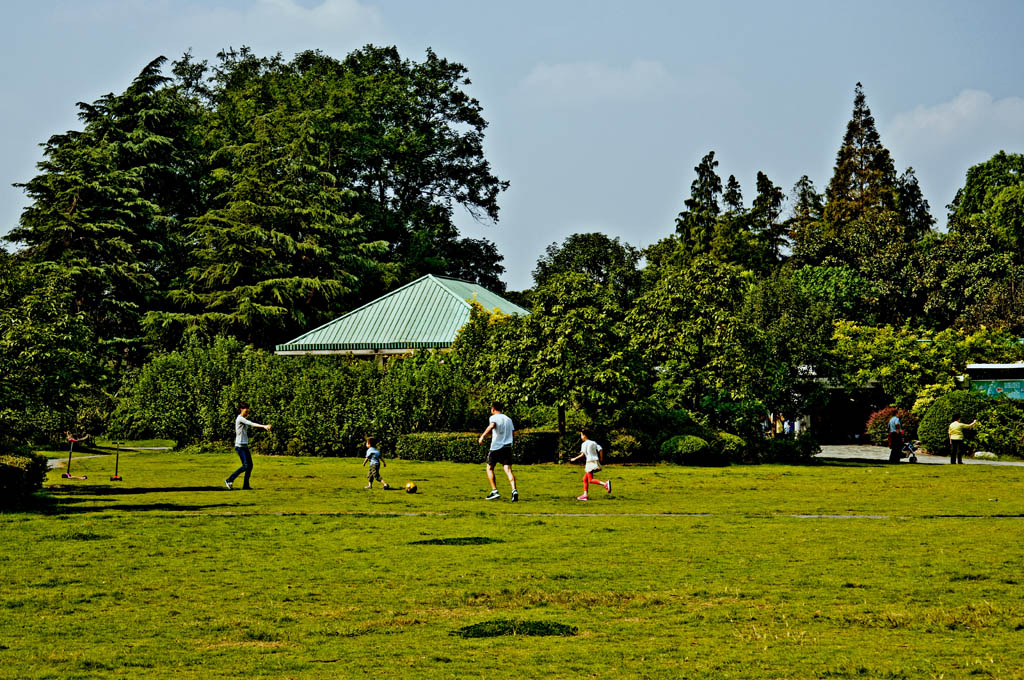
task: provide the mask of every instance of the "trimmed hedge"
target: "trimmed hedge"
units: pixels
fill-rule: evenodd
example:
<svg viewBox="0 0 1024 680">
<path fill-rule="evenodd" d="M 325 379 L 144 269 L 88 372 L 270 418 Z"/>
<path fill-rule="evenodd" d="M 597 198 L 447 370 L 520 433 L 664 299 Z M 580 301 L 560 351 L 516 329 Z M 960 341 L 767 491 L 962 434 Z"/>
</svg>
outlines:
<svg viewBox="0 0 1024 680">
<path fill-rule="evenodd" d="M 970 422 L 980 417 L 992 402 L 987 396 L 960 390 L 938 397 L 927 410 L 918 427 L 918 437 L 928 452 L 934 455 L 949 456 L 948 427 L 955 415 L 959 415 L 962 421 Z"/>
<path fill-rule="evenodd" d="M 7 506 L 12 506 L 24 501 L 42 487 L 48 468 L 47 457 L 36 454 L 26 455 L 0 455 L 0 504 Z"/>
<path fill-rule="evenodd" d="M 482 463 L 486 461 L 488 450 L 487 439 L 483 445 L 478 443 L 479 434 L 462 432 L 426 432 L 401 435 L 397 438 L 395 454 L 399 459 L 431 461 L 442 461 L 468 463 Z M 515 441 L 512 451 L 512 464 L 527 464 L 557 462 L 557 432 L 545 430 L 518 430 L 515 435 Z"/>
</svg>

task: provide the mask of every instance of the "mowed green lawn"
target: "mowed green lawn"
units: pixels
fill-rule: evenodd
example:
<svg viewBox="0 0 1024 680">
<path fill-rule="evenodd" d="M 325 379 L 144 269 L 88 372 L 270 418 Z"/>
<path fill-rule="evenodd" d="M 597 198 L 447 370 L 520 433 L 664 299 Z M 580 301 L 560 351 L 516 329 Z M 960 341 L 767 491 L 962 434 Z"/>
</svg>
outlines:
<svg viewBox="0 0 1024 680">
<path fill-rule="evenodd" d="M 578 503 L 580 467 L 546 465 L 517 468 L 522 501 L 511 504 L 503 478 L 501 501 L 483 501 L 487 487 L 483 466 L 393 461 L 382 472 L 393 486 L 415 480 L 420 492 L 366 490 L 360 459 L 256 458 L 252 492 L 224 490 L 221 480 L 238 465 L 233 455 L 185 455 L 168 452 L 122 454 L 120 483 L 112 482 L 113 457 L 75 459 L 72 470 L 88 480 L 64 480 L 51 471 L 46 496 L 30 511 L 0 514 L 0 678 L 591 678 L 1024 678 L 1024 467 L 872 465 L 769 466 L 704 469 L 666 466 L 607 467 L 614 494 L 596 489 L 589 503 Z M 461 637 L 461 628 L 494 620 L 571 626 L 574 636 Z"/>
</svg>

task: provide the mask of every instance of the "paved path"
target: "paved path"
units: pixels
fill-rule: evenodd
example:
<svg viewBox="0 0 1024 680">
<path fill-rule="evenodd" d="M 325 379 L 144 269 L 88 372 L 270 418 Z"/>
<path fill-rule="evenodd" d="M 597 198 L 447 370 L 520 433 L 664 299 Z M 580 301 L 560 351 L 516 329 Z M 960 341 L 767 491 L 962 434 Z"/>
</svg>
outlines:
<svg viewBox="0 0 1024 680">
<path fill-rule="evenodd" d="M 889 457 L 889 449 L 885 447 L 880 447 L 864 445 L 822 445 L 822 451 L 817 456 L 818 458 L 837 459 L 876 460 L 882 462 L 887 462 Z M 1024 462 L 1010 461 L 998 461 L 979 459 L 965 459 L 964 464 L 973 464 L 1007 466 L 1024 466 Z M 918 463 L 929 464 L 949 464 L 949 458 L 945 456 L 935 456 L 917 453 Z"/>
</svg>

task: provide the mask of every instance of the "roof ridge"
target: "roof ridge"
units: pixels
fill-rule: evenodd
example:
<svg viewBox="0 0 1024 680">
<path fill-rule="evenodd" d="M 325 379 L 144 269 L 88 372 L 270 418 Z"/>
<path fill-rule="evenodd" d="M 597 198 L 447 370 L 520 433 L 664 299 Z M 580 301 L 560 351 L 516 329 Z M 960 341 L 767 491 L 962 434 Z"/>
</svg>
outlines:
<svg viewBox="0 0 1024 680">
<path fill-rule="evenodd" d="M 418 278 L 366 303 L 355 309 L 325 323 L 318 327 L 306 332 L 290 341 L 281 344 L 291 344 L 296 343 L 306 337 L 351 316 L 388 298 L 424 280 L 432 277 L 432 275 L 428 274 Z"/>
<path fill-rule="evenodd" d="M 443 284 L 442 281 L 445 277 L 440 277 L 429 274 L 426 276 L 432 279 L 435 283 L 438 286 L 448 294 L 450 295 L 467 308 L 472 308 L 469 302 L 454 291 Z M 458 281 L 458 279 L 453 279 L 449 278 L 448 280 Z M 476 294 L 474 294 L 474 300 L 478 299 L 477 298 Z M 469 282 L 463 282 L 464 283 L 471 283 Z"/>
</svg>

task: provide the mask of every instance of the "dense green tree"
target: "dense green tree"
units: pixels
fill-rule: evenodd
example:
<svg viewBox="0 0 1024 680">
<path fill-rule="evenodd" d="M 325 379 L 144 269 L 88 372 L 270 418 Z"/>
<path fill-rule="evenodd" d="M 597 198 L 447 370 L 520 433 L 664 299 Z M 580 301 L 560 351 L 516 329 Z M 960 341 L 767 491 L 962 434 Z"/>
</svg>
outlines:
<svg viewBox="0 0 1024 680">
<path fill-rule="evenodd" d="M 401 263 L 400 279 L 406 281 L 426 273 L 446 274 L 465 253 L 452 220 L 455 207 L 467 210 L 475 219 L 497 221 L 499 212 L 498 196 L 509 184 L 495 177 L 482 151 L 486 124 L 480 103 L 465 92 L 470 83 L 465 66 L 440 57 L 428 49 L 422 63 L 401 58 L 396 48 L 369 46 L 351 53 L 340 65 L 346 75 L 346 85 L 351 88 L 351 132 L 345 152 L 344 183 L 355 192 L 354 209 L 365 218 L 370 238 L 388 242 L 392 259 Z M 411 253 L 411 240 L 420 230 L 428 230 L 433 252 Z M 308 53 L 297 58 L 314 58 Z M 491 259 L 492 268 L 501 265 Z"/>
<path fill-rule="evenodd" d="M 918 243 L 930 230 L 933 222 L 912 168 L 898 177 L 889 152 L 882 144 L 860 83 L 856 87 L 853 113 L 837 156 L 834 172 L 828 187 L 821 219 L 815 220 L 816 203 L 812 188 L 801 179 L 797 188 L 799 202 L 791 223 L 795 238 L 796 262 L 807 265 L 852 266 L 875 286 L 880 301 L 875 311 L 881 321 L 900 323 L 918 316 L 924 299 L 915 283 L 925 265 L 918 258 Z"/>
<path fill-rule="evenodd" d="M 757 352 L 766 347 L 765 357 L 752 356 L 751 360 L 763 359 L 761 375 L 758 382 L 761 400 L 773 410 L 781 410 L 787 413 L 805 413 L 808 406 L 820 399 L 821 385 L 816 378 L 828 369 L 824 361 L 831 344 L 835 314 L 833 304 L 811 289 L 806 276 L 797 276 L 786 267 L 760 280 L 748 290 L 739 314 L 747 326 L 760 329 L 764 344 L 754 345 Z"/>
<path fill-rule="evenodd" d="M 566 409 L 579 409 L 594 419 L 610 423 L 643 389 L 645 371 L 635 355 L 627 350 L 630 333 L 624 322 L 624 314 L 610 287 L 596 284 L 583 272 L 552 273 L 534 292 L 532 313 L 524 318 L 490 314 L 481 308 L 476 309 L 468 325 L 462 329 L 453 349 L 453 353 L 478 391 L 517 407 L 537 405 L 558 407 L 563 428 Z"/>
<path fill-rule="evenodd" d="M 1004 189 L 1017 186 L 1024 182 L 1024 154 L 1009 154 L 1004 151 L 1000 151 L 987 161 L 968 168 L 965 185 L 958 190 L 952 202 L 948 207 L 950 228 L 969 229 L 969 221 L 972 217 L 986 213 L 991 209 L 998 196 Z"/>
<path fill-rule="evenodd" d="M 744 212 L 744 206 L 741 187 L 735 176 L 730 174 L 728 178 L 723 196 L 723 205 L 727 213 L 737 214 Z"/>
<path fill-rule="evenodd" d="M 818 266 L 806 265 L 792 271 L 793 282 L 800 290 L 800 294 L 813 304 L 820 303 L 827 306 L 833 319 L 859 320 L 865 322 L 872 319 L 878 300 L 878 293 L 874 285 L 853 268 L 848 266 Z"/>
<path fill-rule="evenodd" d="M 767 265 L 773 265 L 782 261 L 789 246 L 786 226 L 781 219 L 785 196 L 782 188 L 774 185 L 764 173 L 759 171 L 756 178 L 757 195 L 754 200 L 750 214 L 751 228 L 757 240 L 762 247 Z"/>
<path fill-rule="evenodd" d="M 757 330 L 738 315 L 752 277 L 736 266 L 725 264 L 709 256 L 695 258 L 686 268 L 667 269 L 654 285 L 640 297 L 625 319 L 631 333 L 631 348 L 656 375 L 655 393 L 667 408 L 698 409 L 705 397 L 723 393 L 734 399 L 756 397 L 758 390 L 756 382 L 761 370 L 759 361 L 751 362 L 749 357 L 764 354 L 755 348 L 761 341 Z"/>
<path fill-rule="evenodd" d="M 554 276 L 567 273 L 578 273 L 584 275 L 593 284 L 605 287 L 612 291 L 615 299 L 623 308 L 627 307 L 640 291 L 640 274 L 639 269 L 640 251 L 629 244 L 600 233 L 581 233 L 569 236 L 561 244 L 555 243 L 550 244 L 538 261 L 533 273 L 534 282 L 538 288 L 543 286 Z"/>
<path fill-rule="evenodd" d="M 950 329 L 934 333 L 924 330 L 888 326 L 867 326 L 841 320 L 836 326 L 829 362 L 835 370 L 834 376 L 841 384 L 857 387 L 876 382 L 891 401 L 905 408 L 910 408 L 918 395 L 926 386 L 945 383 L 952 384 L 956 376 L 963 374 L 968 363 L 998 363 L 1018 361 L 1024 358 L 1024 348 L 1013 334 L 981 328 L 972 332 Z"/>
<path fill-rule="evenodd" d="M 148 64 L 122 95 L 108 94 L 91 104 L 79 104 L 83 129 L 52 136 L 44 146 L 44 158 L 39 164 L 40 174 L 22 186 L 32 201 L 6 239 L 25 246 L 22 255 L 42 278 L 52 273 L 68 277 L 76 293 L 69 312 L 82 312 L 89 327 L 117 359 L 130 358 L 142 340 L 141 317 L 159 295 L 161 284 L 173 277 L 181 259 L 181 240 L 175 216 L 167 214 L 161 204 L 184 211 L 180 198 L 189 182 L 175 179 L 192 168 L 191 150 L 179 147 L 178 133 L 187 123 L 187 111 L 173 93 L 161 91 L 167 80 L 159 73 L 164 60 L 160 58 Z"/>
<path fill-rule="evenodd" d="M 218 194 L 207 212 L 190 221 L 194 240 L 193 263 L 182 286 L 169 295 L 181 311 L 152 314 L 149 321 L 155 326 L 199 327 L 211 334 L 226 333 L 264 347 L 320 322 L 337 309 L 336 304 L 356 287 L 358 273 L 374 268 L 373 252 L 385 249 L 386 243 L 369 241 L 362 223 L 346 211 L 350 191 L 340 184 L 330 165 L 331 154 L 341 153 L 334 127 L 338 109 L 330 105 L 313 109 L 305 96 L 319 76 L 318 70 L 298 71 L 291 77 L 271 80 L 277 88 L 275 101 L 260 107 L 262 81 L 249 81 L 249 87 L 225 94 L 235 98 L 230 107 L 233 138 L 216 151 Z"/>
<path fill-rule="evenodd" d="M 825 194 L 824 219 L 840 233 L 855 220 L 869 212 L 883 212 L 893 210 L 897 208 L 896 173 L 889 151 L 883 146 L 861 84 L 857 83 L 855 90 L 854 109 L 836 159 L 833 175 Z"/>
<path fill-rule="evenodd" d="M 70 274 L 20 266 L 16 259 L 5 254 L 0 259 L 0 449 L 30 442 L 51 443 L 61 439 L 65 431 L 75 429 L 76 415 L 81 405 L 103 380 L 103 365 L 95 338 L 83 312 L 74 311 L 74 282 Z"/>
<path fill-rule="evenodd" d="M 676 232 L 693 255 L 709 252 L 714 234 L 715 225 L 721 210 L 719 199 L 723 190 L 721 179 L 715 169 L 719 164 L 715 157 L 714 151 L 710 151 L 694 169 L 698 175 L 691 185 L 690 197 L 684 201 L 686 209 L 678 214 L 676 221 Z"/>
<path fill-rule="evenodd" d="M 190 267 L 169 295 L 173 304 L 150 316 L 150 327 L 173 338 L 192 325 L 267 346 L 324 321 L 381 292 L 428 272 L 465 278 L 501 290 L 501 256 L 489 240 L 459 238 L 452 212 L 460 206 L 482 221 L 498 219 L 497 195 L 508 185 L 493 176 L 482 152 L 484 121 L 479 103 L 465 94 L 466 68 L 429 52 L 421 64 L 401 59 L 396 49 L 367 46 L 340 61 L 317 52 L 302 52 L 292 60 L 258 57 L 246 48 L 222 52 L 212 70 L 187 58 L 175 65 L 180 87 L 206 106 L 204 143 L 212 166 L 204 210 L 188 221 L 191 233 Z"/>
</svg>

